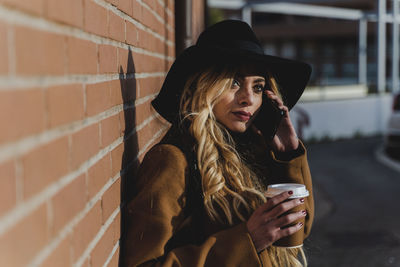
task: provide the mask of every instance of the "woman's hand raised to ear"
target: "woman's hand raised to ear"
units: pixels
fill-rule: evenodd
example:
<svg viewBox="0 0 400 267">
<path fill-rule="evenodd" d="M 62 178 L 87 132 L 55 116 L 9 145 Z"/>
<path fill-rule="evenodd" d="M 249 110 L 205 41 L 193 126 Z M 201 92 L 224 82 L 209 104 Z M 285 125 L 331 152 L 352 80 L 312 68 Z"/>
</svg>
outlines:
<svg viewBox="0 0 400 267">
<path fill-rule="evenodd" d="M 266 94 L 268 98 L 269 98 L 276 103 L 279 109 L 284 110 L 285 113 L 278 127 L 275 135 L 273 139 L 269 143 L 274 151 L 279 152 L 286 152 L 298 149 L 299 143 L 298 138 L 290 118 L 288 108 L 284 105 L 282 100 L 271 91 L 266 89 Z"/>
<path fill-rule="evenodd" d="M 300 230 L 303 225 L 302 223 L 295 224 L 294 226 L 285 227 L 300 218 L 306 216 L 306 210 L 293 213 L 283 214 L 293 208 L 303 203 L 305 199 L 295 199 L 286 201 L 294 192 L 288 191 L 289 192 L 284 192 L 269 199 L 267 202 L 256 209 L 248 220 L 246 225 L 257 251 L 260 252 L 276 241 L 284 237 L 292 234 Z"/>
</svg>

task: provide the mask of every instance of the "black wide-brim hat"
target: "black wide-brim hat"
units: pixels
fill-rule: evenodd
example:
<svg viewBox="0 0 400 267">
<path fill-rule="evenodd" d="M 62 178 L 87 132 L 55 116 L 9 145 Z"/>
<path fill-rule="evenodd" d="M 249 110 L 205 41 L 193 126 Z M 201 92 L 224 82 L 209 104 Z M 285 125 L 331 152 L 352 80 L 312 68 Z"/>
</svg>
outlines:
<svg viewBox="0 0 400 267">
<path fill-rule="evenodd" d="M 180 119 L 179 117 L 180 99 L 187 79 L 192 75 L 214 65 L 225 64 L 240 64 L 240 62 L 254 63 L 263 71 L 272 73 L 278 83 L 284 104 L 290 109 L 294 106 L 302 94 L 309 79 L 311 72 L 311 66 L 303 62 L 264 54 L 263 50 L 258 40 L 250 26 L 244 22 L 236 20 L 225 20 L 211 26 L 201 33 L 195 45 L 186 48 L 176 59 L 172 65 L 166 77 L 158 96 L 152 101 L 152 105 L 161 116 L 172 123 Z"/>
</svg>

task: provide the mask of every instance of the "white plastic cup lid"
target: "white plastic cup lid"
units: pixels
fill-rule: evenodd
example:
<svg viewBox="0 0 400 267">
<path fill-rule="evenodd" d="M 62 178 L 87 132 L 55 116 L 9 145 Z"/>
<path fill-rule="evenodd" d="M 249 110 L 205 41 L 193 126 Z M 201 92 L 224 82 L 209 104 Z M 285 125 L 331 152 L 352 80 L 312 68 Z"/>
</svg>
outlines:
<svg viewBox="0 0 400 267">
<path fill-rule="evenodd" d="M 267 191 L 264 195 L 268 198 L 272 198 L 274 196 L 286 191 L 293 191 L 293 195 L 289 197 L 289 199 L 300 198 L 309 196 L 309 192 L 303 184 L 289 183 L 284 183 L 280 184 L 273 184 L 268 186 Z"/>
</svg>

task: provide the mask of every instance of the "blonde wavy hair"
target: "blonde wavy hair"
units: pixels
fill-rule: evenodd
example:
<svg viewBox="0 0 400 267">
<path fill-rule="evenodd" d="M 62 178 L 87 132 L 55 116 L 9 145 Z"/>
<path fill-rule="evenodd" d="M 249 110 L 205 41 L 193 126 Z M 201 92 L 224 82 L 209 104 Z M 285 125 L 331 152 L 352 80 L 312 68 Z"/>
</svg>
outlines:
<svg viewBox="0 0 400 267">
<path fill-rule="evenodd" d="M 238 220 L 245 222 L 259 205 L 266 202 L 266 198 L 259 189 L 258 178 L 248 165 L 244 162 L 235 148 L 235 143 L 228 130 L 215 119 L 213 108 L 225 91 L 230 89 L 238 69 L 231 66 L 214 66 L 190 77 L 187 81 L 181 98 L 180 111 L 181 118 L 190 122 L 189 131 L 196 141 L 196 149 L 198 166 L 202 179 L 202 187 L 205 211 L 210 218 L 224 224 L 232 225 Z M 273 266 L 301 267 L 307 265 L 302 248 L 288 249 L 269 246 L 268 253 Z M 277 82 L 269 72 L 266 76 L 269 85 L 275 93 L 280 96 Z M 304 265 L 298 260 L 299 253 L 302 258 Z"/>
</svg>

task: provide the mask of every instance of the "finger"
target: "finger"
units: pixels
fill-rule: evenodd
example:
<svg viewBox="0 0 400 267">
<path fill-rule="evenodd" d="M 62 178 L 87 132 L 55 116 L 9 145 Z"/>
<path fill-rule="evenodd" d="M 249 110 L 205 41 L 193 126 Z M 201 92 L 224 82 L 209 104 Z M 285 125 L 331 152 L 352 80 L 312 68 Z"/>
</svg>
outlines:
<svg viewBox="0 0 400 267">
<path fill-rule="evenodd" d="M 282 229 L 277 232 L 277 240 L 282 238 L 293 234 L 300 230 L 303 226 L 303 223 L 301 222 L 299 223 L 296 224 L 296 225 L 285 228 Z"/>
<path fill-rule="evenodd" d="M 268 98 L 274 101 L 278 104 L 278 106 L 284 103 L 283 102 L 277 95 L 276 95 L 269 91 L 268 90 L 266 94 Z"/>
<path fill-rule="evenodd" d="M 281 203 L 289 198 L 293 193 L 293 191 L 285 191 L 267 200 L 267 202 L 263 205 L 264 207 L 264 212 L 270 210 Z"/>
<path fill-rule="evenodd" d="M 268 214 L 271 217 L 276 217 L 274 218 L 281 216 L 281 215 L 295 207 L 304 203 L 304 198 L 299 198 L 301 199 L 295 199 L 281 203 L 269 211 Z"/>
<path fill-rule="evenodd" d="M 279 218 L 273 221 L 273 225 L 278 228 L 284 228 L 292 224 L 296 221 L 306 216 L 307 212 L 304 210 L 301 211 L 292 213 L 290 213 Z"/>
<path fill-rule="evenodd" d="M 285 191 L 287 192 L 283 192 L 273 197 L 268 199 L 265 203 L 260 206 L 254 211 L 253 215 L 257 216 L 261 216 L 263 213 L 267 212 L 277 205 L 281 202 L 289 198 L 293 193 L 292 191 Z"/>
</svg>

